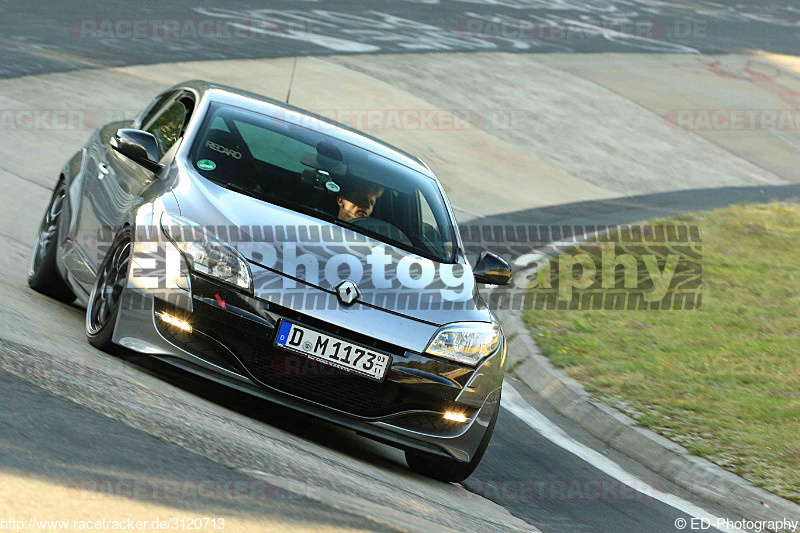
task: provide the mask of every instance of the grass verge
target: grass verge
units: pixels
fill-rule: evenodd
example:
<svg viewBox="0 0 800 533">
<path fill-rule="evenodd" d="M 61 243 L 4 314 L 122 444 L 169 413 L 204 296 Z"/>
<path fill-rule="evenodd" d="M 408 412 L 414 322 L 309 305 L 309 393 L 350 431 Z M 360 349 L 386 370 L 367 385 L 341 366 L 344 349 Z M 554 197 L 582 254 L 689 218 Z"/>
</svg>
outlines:
<svg viewBox="0 0 800 533">
<path fill-rule="evenodd" d="M 699 309 L 668 311 L 541 310 L 525 311 L 523 318 L 544 355 L 583 385 L 590 394 L 632 416 L 641 424 L 686 447 L 692 453 L 705 458 L 782 497 L 800 503 L 800 245 L 800 203 L 739 206 L 651 222 L 699 225 L 702 237 L 702 304 Z"/>
</svg>

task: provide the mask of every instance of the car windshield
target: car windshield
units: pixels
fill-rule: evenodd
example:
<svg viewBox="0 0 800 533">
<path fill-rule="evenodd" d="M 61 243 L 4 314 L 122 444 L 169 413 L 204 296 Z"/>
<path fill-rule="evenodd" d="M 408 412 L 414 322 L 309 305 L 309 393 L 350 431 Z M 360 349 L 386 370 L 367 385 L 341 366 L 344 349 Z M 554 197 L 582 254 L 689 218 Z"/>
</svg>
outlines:
<svg viewBox="0 0 800 533">
<path fill-rule="evenodd" d="M 190 159 L 196 171 L 206 178 L 230 189 L 347 227 L 421 256 L 451 264 L 455 258 L 455 232 L 438 185 L 431 178 L 376 154 L 311 129 L 243 109 L 219 104 L 212 104 L 191 150 Z"/>
</svg>

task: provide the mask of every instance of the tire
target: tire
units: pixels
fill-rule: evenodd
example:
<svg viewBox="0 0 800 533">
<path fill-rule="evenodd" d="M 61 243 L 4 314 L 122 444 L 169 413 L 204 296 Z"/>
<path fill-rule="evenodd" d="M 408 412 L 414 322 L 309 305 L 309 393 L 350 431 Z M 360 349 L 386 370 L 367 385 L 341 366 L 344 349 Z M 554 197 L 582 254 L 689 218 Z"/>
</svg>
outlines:
<svg viewBox="0 0 800 533">
<path fill-rule="evenodd" d="M 498 399 L 498 406 L 493 414 L 486 431 L 471 461 L 467 463 L 413 450 L 407 450 L 405 454 L 406 460 L 411 470 L 440 481 L 458 483 L 469 477 L 478 466 L 487 448 L 492 436 L 500 408 Z"/>
<path fill-rule="evenodd" d="M 60 179 L 54 190 L 50 202 L 41 222 L 36 242 L 33 249 L 29 265 L 28 278 L 28 285 L 38 292 L 64 302 L 72 302 L 76 297 L 58 271 L 56 263 L 56 256 L 60 232 L 60 222 L 66 195 L 66 183 Z"/>
<path fill-rule="evenodd" d="M 86 328 L 87 338 L 90 344 L 99 349 L 113 354 L 122 353 L 122 349 L 111 341 L 117 320 L 120 307 L 122 292 L 127 282 L 131 251 L 131 230 L 126 227 L 117 235 L 102 262 L 100 267 L 88 301 L 86 315 Z"/>
</svg>

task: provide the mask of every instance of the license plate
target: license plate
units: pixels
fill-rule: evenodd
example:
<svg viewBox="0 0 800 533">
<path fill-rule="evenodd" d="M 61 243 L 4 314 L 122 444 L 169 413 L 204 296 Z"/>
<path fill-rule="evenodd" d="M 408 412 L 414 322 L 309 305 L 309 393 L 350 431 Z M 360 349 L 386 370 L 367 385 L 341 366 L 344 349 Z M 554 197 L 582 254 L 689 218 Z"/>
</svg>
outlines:
<svg viewBox="0 0 800 533">
<path fill-rule="evenodd" d="M 378 381 L 383 381 L 391 364 L 391 356 L 370 349 L 317 331 L 310 328 L 282 320 L 278 325 L 278 332 L 274 343 L 281 348 L 300 353 L 311 359 L 317 360 L 338 368 L 374 379 Z"/>
</svg>

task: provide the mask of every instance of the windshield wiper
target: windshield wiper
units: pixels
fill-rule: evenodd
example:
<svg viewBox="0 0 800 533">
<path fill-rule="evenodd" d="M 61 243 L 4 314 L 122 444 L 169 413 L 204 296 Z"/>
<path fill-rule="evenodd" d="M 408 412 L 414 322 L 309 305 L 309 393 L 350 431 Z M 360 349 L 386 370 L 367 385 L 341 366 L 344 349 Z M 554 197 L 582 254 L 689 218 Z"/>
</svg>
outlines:
<svg viewBox="0 0 800 533">
<path fill-rule="evenodd" d="M 229 182 L 216 182 L 224 187 L 261 200 L 271 199 L 273 196 L 266 193 L 262 193 L 235 183 Z"/>
<path fill-rule="evenodd" d="M 439 262 L 445 261 L 443 258 L 420 249 L 412 244 L 408 244 L 391 238 L 386 235 L 376 231 L 358 226 L 342 220 L 335 218 L 334 223 L 339 226 L 344 228 L 377 240 L 382 243 L 390 245 L 403 250 L 409 251 L 417 255 Z"/>
</svg>

